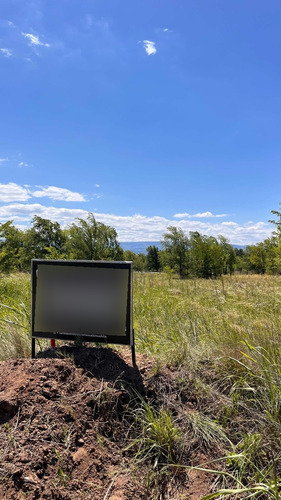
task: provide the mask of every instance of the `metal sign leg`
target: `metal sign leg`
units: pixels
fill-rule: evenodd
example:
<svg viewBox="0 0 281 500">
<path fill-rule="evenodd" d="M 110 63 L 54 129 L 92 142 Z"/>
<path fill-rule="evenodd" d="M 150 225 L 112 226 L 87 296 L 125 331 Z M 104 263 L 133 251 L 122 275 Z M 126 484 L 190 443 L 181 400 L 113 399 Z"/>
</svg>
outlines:
<svg viewBox="0 0 281 500">
<path fill-rule="evenodd" d="M 32 359 L 35 358 L 35 338 L 32 338 L 31 343 L 31 357 Z"/>
<path fill-rule="evenodd" d="M 133 366 L 136 366 L 136 361 L 135 350 L 135 346 L 134 343 L 131 347 L 132 356 L 132 360 Z"/>
</svg>

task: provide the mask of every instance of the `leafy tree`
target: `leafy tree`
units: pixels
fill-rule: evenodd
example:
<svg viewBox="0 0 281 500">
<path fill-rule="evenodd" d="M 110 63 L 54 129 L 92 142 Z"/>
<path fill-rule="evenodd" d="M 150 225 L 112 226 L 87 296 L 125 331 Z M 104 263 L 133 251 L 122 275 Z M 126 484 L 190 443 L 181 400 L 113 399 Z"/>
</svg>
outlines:
<svg viewBox="0 0 281 500">
<path fill-rule="evenodd" d="M 136 254 L 130 250 L 126 250 L 124 251 L 123 252 L 123 259 L 126 261 L 130 261 L 134 262 L 135 257 L 136 259 L 137 254 Z"/>
<path fill-rule="evenodd" d="M 168 226 L 167 231 L 168 232 L 163 235 L 163 239 L 161 243 L 164 250 L 167 261 L 171 268 L 178 272 L 181 278 L 182 278 L 187 274 L 189 261 L 189 257 L 188 253 L 189 247 L 189 240 L 181 228 L 178 228 L 174 226 Z"/>
<path fill-rule="evenodd" d="M 23 232 L 18 229 L 14 226 L 12 221 L 7 221 L 6 223 L 0 224 L 0 271 L 5 273 L 9 273 L 13 271 L 21 269 L 20 262 L 20 255 L 21 249 L 23 245 Z"/>
<path fill-rule="evenodd" d="M 204 277 L 215 277 L 219 276 L 223 273 L 225 262 L 225 256 L 223 246 L 219 243 L 215 237 L 209 236 L 211 237 L 207 237 L 207 242 L 208 254 L 210 255 L 209 260 L 209 275 Z"/>
<path fill-rule="evenodd" d="M 223 274 L 233 274 L 236 257 L 234 248 L 229 242 L 226 238 L 220 235 L 218 238 L 220 244 L 223 252 Z"/>
<path fill-rule="evenodd" d="M 30 266 L 30 260 L 33 258 L 50 258 L 50 254 L 61 255 L 64 251 L 66 240 L 65 235 L 58 222 L 53 222 L 48 219 L 45 219 L 35 215 L 32 221 L 32 228 L 25 230 L 21 260 L 24 268 L 29 270 Z"/>
<path fill-rule="evenodd" d="M 133 263 L 134 269 L 141 272 L 145 271 L 146 267 L 146 255 L 143 253 L 138 253 L 140 254 L 136 254 L 136 257 Z"/>
<path fill-rule="evenodd" d="M 235 266 L 234 264 L 235 271 L 242 273 L 244 270 L 245 272 L 245 250 L 241 248 L 235 248 L 234 246 L 235 262 Z"/>
<path fill-rule="evenodd" d="M 281 238 L 281 212 L 276 210 L 272 210 L 271 212 L 272 214 L 277 216 L 278 217 L 277 221 L 275 220 L 269 220 L 269 222 L 275 225 L 276 229 L 273 234 L 275 236 L 279 239 Z M 280 205 L 281 207 L 281 204 Z"/>
<path fill-rule="evenodd" d="M 144 271 L 146 267 L 146 258 L 145 254 L 141 253 L 137 254 L 129 250 L 125 250 L 127 251 L 124 251 L 124 260 L 133 262 L 133 266 L 134 270 L 139 271 Z"/>
<path fill-rule="evenodd" d="M 224 257 L 222 245 L 221 246 L 215 237 L 202 235 L 198 232 L 190 232 L 190 259 L 191 273 L 195 276 L 205 278 L 209 278 L 218 276 L 222 274 L 224 263 Z"/>
<path fill-rule="evenodd" d="M 123 260 L 123 251 L 117 240 L 117 233 L 115 229 L 102 223 L 97 222 L 93 214 L 90 212 L 85 220 L 81 218 L 77 219 L 77 223 L 73 223 L 68 231 L 68 246 L 69 250 L 72 254 L 74 259 L 99 260 Z"/>
<path fill-rule="evenodd" d="M 147 251 L 147 255 L 146 259 L 147 261 L 146 266 L 148 271 L 153 271 L 158 272 L 160 268 L 159 250 L 157 249 L 159 248 L 154 245 L 150 246 L 148 246 L 146 250 Z"/>
<path fill-rule="evenodd" d="M 250 245 L 246 247 L 245 254 L 245 259 L 246 269 L 253 272 L 261 274 L 265 274 L 266 264 L 266 254 L 265 247 L 263 242 L 262 242 L 255 245 Z"/>
</svg>

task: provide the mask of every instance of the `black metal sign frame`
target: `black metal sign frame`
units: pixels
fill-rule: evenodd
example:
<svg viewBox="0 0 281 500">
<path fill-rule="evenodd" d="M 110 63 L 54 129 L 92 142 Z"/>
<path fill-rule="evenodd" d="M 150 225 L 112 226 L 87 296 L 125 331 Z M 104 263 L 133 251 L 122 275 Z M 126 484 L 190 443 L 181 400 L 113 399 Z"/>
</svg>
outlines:
<svg viewBox="0 0 281 500">
<path fill-rule="evenodd" d="M 34 259 L 31 262 L 31 354 L 33 359 L 35 356 L 35 338 L 41 338 L 67 340 L 76 340 L 78 336 L 81 341 L 90 342 L 116 344 L 127 345 L 131 345 L 133 363 L 135 366 L 135 348 L 133 324 L 132 311 L 133 296 L 132 279 L 132 262 L 116 261 L 96 261 L 74 260 L 56 260 Z M 88 335 L 64 332 L 45 332 L 35 331 L 35 313 L 37 282 L 37 271 L 39 266 L 51 266 L 55 265 L 73 267 L 117 269 L 128 269 L 128 275 L 127 303 L 126 314 L 126 320 L 125 335 Z"/>
</svg>

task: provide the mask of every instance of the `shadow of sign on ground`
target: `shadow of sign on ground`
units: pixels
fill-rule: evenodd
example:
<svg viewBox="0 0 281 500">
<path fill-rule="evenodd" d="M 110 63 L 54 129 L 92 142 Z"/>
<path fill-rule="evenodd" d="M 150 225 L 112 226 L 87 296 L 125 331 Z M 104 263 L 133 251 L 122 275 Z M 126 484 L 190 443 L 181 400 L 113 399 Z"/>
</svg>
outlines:
<svg viewBox="0 0 281 500">
<path fill-rule="evenodd" d="M 55 358 L 60 359 L 67 358 L 71 359 L 76 366 L 83 369 L 88 377 L 95 377 L 96 379 L 108 381 L 114 383 L 118 381 L 132 386 L 140 393 L 144 393 L 144 388 L 142 376 L 137 366 L 131 366 L 115 351 L 109 347 L 77 347 L 70 345 L 67 345 L 56 348 L 49 348 L 36 354 L 38 358 Z"/>
</svg>

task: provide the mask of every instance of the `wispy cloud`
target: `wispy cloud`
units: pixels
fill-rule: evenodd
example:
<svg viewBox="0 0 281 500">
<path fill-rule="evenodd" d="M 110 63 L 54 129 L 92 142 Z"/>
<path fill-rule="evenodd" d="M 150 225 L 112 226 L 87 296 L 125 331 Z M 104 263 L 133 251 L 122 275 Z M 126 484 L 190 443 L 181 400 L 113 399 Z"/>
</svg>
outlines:
<svg viewBox="0 0 281 500">
<path fill-rule="evenodd" d="M 174 216 L 173 217 L 182 219 L 187 218 L 218 218 L 227 217 L 228 214 L 213 214 L 212 212 L 208 211 L 200 213 L 193 214 L 185 213 L 183 213 L 174 214 Z"/>
<path fill-rule="evenodd" d="M 67 202 L 86 202 L 85 197 L 81 194 L 67 189 L 54 186 L 48 186 L 44 187 L 38 186 L 41 190 L 35 190 L 29 185 L 24 185 L 24 187 L 12 182 L 7 184 L 0 184 L 0 201 L 7 203 L 17 201 L 26 201 L 32 197 L 39 198 L 43 197 L 47 197 L 53 200 L 58 201 L 56 200 Z"/>
<path fill-rule="evenodd" d="M 155 44 L 155 42 L 147 40 L 143 40 L 143 46 L 148 56 L 153 55 L 155 55 L 157 51 Z"/>
<path fill-rule="evenodd" d="M 0 201 L 6 203 L 16 201 L 27 201 L 30 197 L 28 190 L 16 184 L 11 182 L 12 183 L 4 184 L 0 184 Z"/>
<path fill-rule="evenodd" d="M 95 184 L 95 187 L 98 188 L 101 186 L 99 184 Z"/>
<path fill-rule="evenodd" d="M 39 37 L 34 35 L 30 33 L 26 33 L 22 32 L 21 34 L 27 39 L 28 39 L 30 47 L 31 46 L 39 46 L 50 47 L 50 45 L 49 43 L 45 43 L 41 41 L 40 41 Z"/>
<path fill-rule="evenodd" d="M 0 51 L 3 56 L 9 58 L 7 57 L 11 57 L 13 55 L 12 50 L 11 50 L 7 48 L 0 48 Z"/>
<path fill-rule="evenodd" d="M 0 158 L 0 164 L 5 162 L 8 161 L 8 158 Z"/>
<path fill-rule="evenodd" d="M 86 201 L 84 196 L 80 193 L 71 191 L 67 189 L 54 186 L 49 186 L 45 187 L 40 187 L 42 188 L 31 193 L 33 197 L 39 198 L 43 197 L 47 197 L 53 200 L 60 200 L 70 202 L 82 202 Z"/>
<path fill-rule="evenodd" d="M 15 26 L 13 22 L 9 20 L 5 19 L 0 19 L 0 27 L 3 28 L 15 28 Z"/>
<path fill-rule="evenodd" d="M 15 204 L 4 205 L 0 207 L 0 220 L 6 221 L 11 219 L 18 223 L 30 223 L 35 214 L 54 221 L 57 221 L 63 225 L 64 227 L 73 222 L 77 218 L 82 218 L 87 216 L 88 212 L 85 210 L 79 208 L 77 209 L 50 207 L 45 206 L 39 203 L 30 203 L 26 204 L 20 203 L 13 203 Z"/>
<path fill-rule="evenodd" d="M 21 167 L 27 167 L 30 165 L 27 163 L 22 161 L 17 164 Z"/>
</svg>

